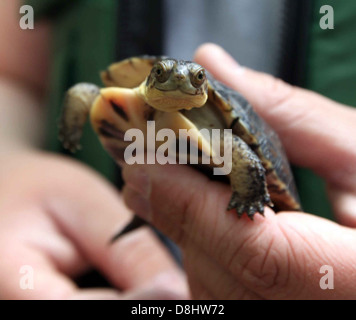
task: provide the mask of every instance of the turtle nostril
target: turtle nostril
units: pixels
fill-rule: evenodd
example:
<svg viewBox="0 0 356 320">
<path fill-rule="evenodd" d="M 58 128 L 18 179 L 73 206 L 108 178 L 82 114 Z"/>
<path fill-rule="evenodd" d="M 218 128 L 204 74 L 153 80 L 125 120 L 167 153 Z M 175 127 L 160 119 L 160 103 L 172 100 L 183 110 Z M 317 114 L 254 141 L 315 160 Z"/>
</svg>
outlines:
<svg viewBox="0 0 356 320">
<path fill-rule="evenodd" d="M 175 79 L 181 81 L 185 79 L 185 75 L 181 73 L 176 73 L 175 75 Z"/>
</svg>

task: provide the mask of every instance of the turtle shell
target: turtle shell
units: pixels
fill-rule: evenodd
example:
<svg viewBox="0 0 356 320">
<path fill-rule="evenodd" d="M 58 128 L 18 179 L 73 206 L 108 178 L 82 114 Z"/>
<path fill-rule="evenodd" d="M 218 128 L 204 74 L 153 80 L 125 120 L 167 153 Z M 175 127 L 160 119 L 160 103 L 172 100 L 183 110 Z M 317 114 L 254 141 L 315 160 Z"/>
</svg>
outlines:
<svg viewBox="0 0 356 320">
<path fill-rule="evenodd" d="M 258 157 L 261 161 L 266 171 L 267 187 L 276 211 L 287 210 L 301 210 L 299 200 L 290 166 L 285 153 L 278 136 L 270 126 L 254 111 L 252 107 L 242 95 L 216 80 L 212 76 L 207 73 L 208 81 L 208 101 L 215 106 L 217 111 L 225 123 L 225 128 L 232 129 L 232 132 L 246 142 L 251 149 Z M 109 68 L 101 73 L 102 80 L 105 86 L 111 87 L 134 88 L 140 85 L 148 75 L 156 62 L 164 58 L 161 56 L 143 56 L 130 58 L 120 62 L 112 64 Z"/>
<path fill-rule="evenodd" d="M 286 210 L 301 210 L 300 203 L 293 176 L 286 154 L 278 136 L 274 130 L 256 113 L 248 102 L 242 95 L 209 76 L 208 75 L 209 98 L 220 110 L 225 120 L 227 128 L 232 129 L 232 132 L 244 140 L 257 155 L 261 161 L 266 171 L 267 185 L 273 203 L 277 211 Z"/>
</svg>

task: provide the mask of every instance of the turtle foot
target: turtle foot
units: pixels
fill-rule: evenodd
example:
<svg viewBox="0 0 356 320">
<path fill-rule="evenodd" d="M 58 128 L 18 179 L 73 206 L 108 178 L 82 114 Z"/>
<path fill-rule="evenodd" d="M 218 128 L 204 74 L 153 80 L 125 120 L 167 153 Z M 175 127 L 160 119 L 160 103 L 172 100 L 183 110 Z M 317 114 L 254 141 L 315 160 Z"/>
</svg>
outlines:
<svg viewBox="0 0 356 320">
<path fill-rule="evenodd" d="M 245 212 L 249 218 L 253 220 L 255 214 L 258 213 L 264 216 L 264 206 L 271 204 L 270 196 L 268 194 L 260 195 L 252 199 L 247 199 L 242 197 L 238 193 L 234 192 L 233 193 L 229 203 L 227 210 L 237 209 L 236 210 L 239 219 Z"/>
<path fill-rule="evenodd" d="M 59 126 L 59 135 L 58 137 L 62 144 L 63 148 L 68 150 L 73 153 L 81 149 L 80 141 L 82 134 L 82 129 L 77 127 L 77 126 L 72 127 L 68 127 L 62 123 Z"/>
<path fill-rule="evenodd" d="M 63 110 L 59 125 L 59 139 L 62 143 L 63 147 L 73 153 L 81 148 L 80 143 L 82 132 L 93 102 L 100 93 L 99 87 L 93 84 L 87 83 L 79 83 L 70 88 L 67 92 L 63 104 Z"/>
</svg>

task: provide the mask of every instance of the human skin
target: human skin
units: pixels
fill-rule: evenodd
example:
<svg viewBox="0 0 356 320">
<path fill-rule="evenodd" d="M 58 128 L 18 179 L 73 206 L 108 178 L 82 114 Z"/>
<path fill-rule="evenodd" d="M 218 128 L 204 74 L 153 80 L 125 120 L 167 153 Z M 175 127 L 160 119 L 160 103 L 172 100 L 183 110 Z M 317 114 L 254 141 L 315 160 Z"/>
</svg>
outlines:
<svg viewBox="0 0 356 320">
<path fill-rule="evenodd" d="M 291 86 L 271 76 L 242 67 L 221 48 L 213 44 L 205 44 L 196 51 L 195 60 L 209 70 L 214 77 L 240 92 L 279 135 L 291 162 L 297 165 L 310 168 L 326 181 L 330 198 L 338 224 L 308 213 L 292 212 L 281 212 L 276 214 L 269 208 L 265 208 L 264 217 L 256 214 L 253 222 L 245 216 L 239 219 L 234 212 L 226 212 L 226 207 L 231 195 L 231 187 L 211 180 L 186 165 L 125 165 L 123 172 L 125 181 L 124 198 L 128 206 L 179 244 L 182 250 L 185 268 L 193 298 L 208 299 L 355 299 L 356 267 L 356 232 L 354 228 L 356 224 L 356 110 L 328 99 L 310 91 Z M 333 267 L 334 289 L 321 290 L 320 281 L 325 274 L 320 271 L 324 264 Z"/>
<path fill-rule="evenodd" d="M 5 299 L 177 299 L 189 297 L 184 276 L 170 255 L 149 229 L 142 229 L 111 245 L 108 240 L 129 221 L 132 214 L 125 206 L 116 189 L 91 169 L 70 159 L 40 151 L 39 147 L 44 139 L 44 111 L 42 99 L 47 89 L 50 39 L 50 25 L 44 22 L 36 24 L 34 30 L 20 30 L 19 25 L 19 2 L 12 0 L 2 0 L 0 7 L 0 190 L 0 300 Z M 93 267 L 96 268 L 114 286 L 110 289 L 78 288 L 73 279 Z M 21 281 L 27 274 L 29 266 L 33 271 L 33 289 L 24 289 Z"/>
</svg>

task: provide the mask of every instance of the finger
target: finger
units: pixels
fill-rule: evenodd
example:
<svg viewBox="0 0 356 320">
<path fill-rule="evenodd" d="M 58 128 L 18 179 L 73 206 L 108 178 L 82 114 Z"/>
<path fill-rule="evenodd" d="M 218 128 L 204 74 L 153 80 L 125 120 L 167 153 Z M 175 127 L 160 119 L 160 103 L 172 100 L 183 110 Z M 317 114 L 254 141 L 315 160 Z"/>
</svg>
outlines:
<svg viewBox="0 0 356 320">
<path fill-rule="evenodd" d="M 336 213 L 336 217 L 339 223 L 343 225 L 348 226 L 354 228 L 356 227 L 356 197 L 355 192 L 350 192 L 338 189 L 332 186 L 328 186 L 328 195 L 332 203 L 334 212 Z"/>
<path fill-rule="evenodd" d="M 72 295 L 77 289 L 72 280 L 54 267 L 48 256 L 42 251 L 28 243 L 23 243 L 12 237 L 0 237 L 0 251 L 4 259 L 1 259 L 0 264 L 1 289 L 0 294 L 0 299 L 66 299 Z M 7 245 L 11 240 L 11 247 Z"/>
<path fill-rule="evenodd" d="M 255 109 L 278 133 L 292 162 L 298 165 L 309 167 L 326 178 L 332 183 L 349 189 L 355 188 L 356 174 L 356 168 L 353 164 L 356 160 L 356 130 L 354 124 L 356 120 L 356 111 L 312 92 L 289 85 L 269 75 L 248 69 L 237 64 L 234 59 L 219 46 L 212 44 L 205 44 L 198 49 L 195 56 L 196 61 L 203 65 L 219 80 L 241 93 L 252 105 Z"/>
<path fill-rule="evenodd" d="M 248 289 L 241 283 L 241 281 L 226 268 L 219 263 L 200 248 L 192 244 L 184 250 L 184 264 L 191 290 L 193 299 L 207 299 L 240 300 L 263 299 L 263 297 L 258 296 L 255 292 Z M 222 251 L 221 254 L 225 254 Z"/>
<path fill-rule="evenodd" d="M 181 280 L 171 273 L 172 274 L 162 274 L 156 277 L 149 282 L 145 285 L 125 293 L 121 298 L 130 300 L 134 299 L 155 300 L 175 300 L 190 299 L 190 294 L 186 292 L 183 293 L 176 289 L 178 285 L 181 286 Z"/>
<path fill-rule="evenodd" d="M 348 298 L 355 293 L 350 284 L 356 279 L 356 275 L 353 271 L 353 265 L 356 261 L 353 245 L 356 239 L 354 230 L 343 227 L 329 221 L 299 213 L 282 213 L 275 215 L 266 208 L 264 218 L 257 214 L 253 222 L 245 217 L 240 219 L 232 212 L 226 212 L 226 208 L 231 192 L 229 187 L 218 183 L 209 182 L 207 178 L 187 166 L 171 165 L 136 165 L 124 167 L 124 178 L 126 182 L 124 193 L 128 205 L 136 210 L 143 218 L 147 218 L 156 226 L 181 245 L 184 250 L 194 245 L 224 268 L 228 272 L 236 276 L 239 282 L 251 292 L 255 292 L 258 296 L 279 298 L 285 293 L 285 298 L 317 297 L 322 298 L 335 296 Z M 334 267 L 334 275 L 338 274 L 341 291 L 321 290 L 319 281 L 321 278 L 320 269 L 324 264 Z M 135 194 L 134 198 L 145 197 L 149 207 L 142 206 L 135 208 L 135 202 L 131 202 L 131 194 Z M 147 186 L 148 190 L 143 190 L 141 178 L 145 175 Z M 150 211 L 150 216 L 144 215 Z M 191 190 L 200 190 L 192 193 Z M 350 282 L 350 277 L 355 278 Z"/>
<path fill-rule="evenodd" d="M 132 213 L 126 209 L 120 196 L 110 185 L 96 174 L 73 161 L 51 156 L 43 156 L 41 171 L 49 173 L 38 178 L 38 172 L 29 173 L 13 161 L 14 168 L 9 168 L 9 175 L 18 175 L 25 182 L 20 186 L 14 185 L 15 190 L 3 190 L 5 195 L 16 194 L 34 203 L 42 205 L 43 209 L 55 224 L 51 232 L 59 232 L 69 244 L 73 245 L 83 258 L 96 268 L 114 285 L 122 289 L 126 289 L 142 285 L 153 278 L 161 274 L 170 273 L 176 274 L 180 279 L 180 284 L 176 283 L 177 290 L 186 290 L 185 280 L 181 271 L 166 249 L 148 229 L 143 229 L 133 233 L 110 246 L 109 239 L 131 219 Z M 69 257 L 62 251 L 50 246 L 39 233 L 36 241 L 46 248 L 55 266 L 64 265 L 61 270 L 68 273 L 73 267 L 73 257 Z M 36 237 L 36 233 L 30 228 L 23 226 L 23 232 L 29 238 Z M 29 157 L 27 164 L 32 167 L 38 159 Z M 25 194 L 29 190 L 33 190 L 31 195 Z M 25 177 L 29 174 L 34 177 Z"/>
<path fill-rule="evenodd" d="M 226 209 L 231 196 L 231 188 L 224 184 L 210 181 L 207 177 L 187 166 L 175 165 L 140 165 L 125 166 L 123 170 L 123 177 L 125 181 L 124 196 L 126 204 L 144 219 L 147 220 L 165 233 L 178 244 L 184 248 L 187 241 L 194 241 L 201 247 L 212 249 L 212 242 L 218 234 L 224 234 L 235 222 L 243 225 L 252 223 L 245 215 L 239 220 L 235 211 L 226 212 Z M 261 223 L 262 216 L 256 214 L 254 224 Z"/>
<path fill-rule="evenodd" d="M 106 183 L 97 181 L 88 176 L 78 179 L 77 192 L 59 203 L 51 202 L 51 210 L 65 227 L 67 231 L 85 253 L 86 257 L 116 285 L 124 289 L 141 285 L 161 274 L 171 272 L 176 274 L 181 280 L 180 285 L 176 286 L 180 291 L 184 286 L 184 277 L 168 251 L 154 235 L 152 231 L 146 228 L 133 232 L 110 246 L 109 239 L 131 219 L 132 215 L 125 207 L 119 194 L 114 191 Z"/>
<path fill-rule="evenodd" d="M 5 259 L 1 259 L 0 264 L 0 279 L 1 284 L 0 299 L 70 299 L 93 299 L 97 300 L 138 299 L 183 299 L 188 297 L 188 295 L 181 295 L 176 289 L 176 282 L 181 280 L 170 274 L 160 275 L 144 285 L 122 292 L 115 289 L 81 289 L 76 286 L 74 282 L 59 269 L 54 267 L 52 259 L 42 250 L 32 244 L 19 241 L 14 237 L 0 237 L 0 251 Z M 10 239 L 12 244 L 11 248 L 7 245 Z"/>
<path fill-rule="evenodd" d="M 178 300 L 186 298 L 177 293 L 175 290 L 167 287 L 165 281 L 160 283 L 160 279 L 156 279 L 144 286 L 139 288 L 134 288 L 125 292 L 118 292 L 117 290 L 109 289 L 85 289 L 79 290 L 69 297 L 70 299 L 75 300 Z"/>
<path fill-rule="evenodd" d="M 2 259 L 0 259 L 0 299 L 67 299 L 77 288 L 69 276 L 75 276 L 87 268 L 87 263 L 78 250 L 61 232 L 47 213 L 38 205 L 31 205 L 29 199 L 21 196 L 22 201 L 17 200 L 14 204 L 12 197 L 13 193 L 11 184 L 8 184 L 9 188 L 1 193 L 5 196 L 0 203 L 0 251 Z M 22 194 L 21 188 L 26 184 L 26 177 L 23 184 L 14 184 L 18 192 Z"/>
</svg>

